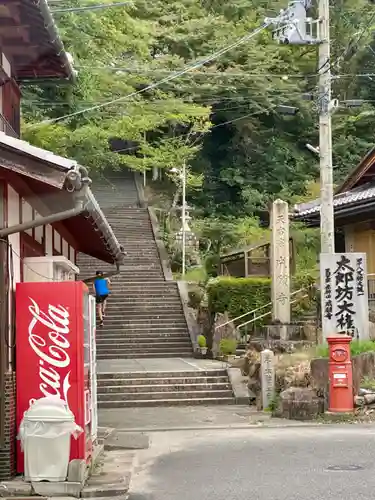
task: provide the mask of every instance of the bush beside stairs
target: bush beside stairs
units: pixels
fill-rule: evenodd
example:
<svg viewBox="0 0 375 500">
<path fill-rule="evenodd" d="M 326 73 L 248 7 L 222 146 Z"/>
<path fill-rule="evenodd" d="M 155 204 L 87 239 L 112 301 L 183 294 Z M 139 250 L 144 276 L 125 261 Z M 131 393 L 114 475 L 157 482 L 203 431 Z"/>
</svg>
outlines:
<svg viewBox="0 0 375 500">
<path fill-rule="evenodd" d="M 141 207 L 134 175 L 128 171 L 109 179 L 98 180 L 94 183 L 93 192 L 119 241 L 123 245 L 126 255 L 120 274 L 111 278 L 112 292 L 108 303 L 104 327 L 97 327 L 97 358 L 103 364 L 107 360 L 157 358 L 192 358 L 192 345 L 176 281 L 166 281 L 164 275 L 148 209 Z M 98 402 L 100 408 L 117 408 L 131 406 L 150 406 L 188 404 L 234 403 L 234 397 L 226 369 L 218 370 L 180 372 L 141 372 L 107 373 L 102 370 L 98 374 Z M 105 271 L 114 270 L 112 266 L 80 253 L 77 263 L 80 269 L 80 277 L 84 279 L 95 274 L 98 269 Z"/>
</svg>

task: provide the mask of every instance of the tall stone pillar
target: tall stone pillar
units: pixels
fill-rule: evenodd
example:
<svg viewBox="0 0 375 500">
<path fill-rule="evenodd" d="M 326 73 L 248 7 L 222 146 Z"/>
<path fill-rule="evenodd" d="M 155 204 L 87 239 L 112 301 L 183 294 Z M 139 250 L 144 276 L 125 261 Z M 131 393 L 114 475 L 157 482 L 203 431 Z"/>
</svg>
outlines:
<svg viewBox="0 0 375 500">
<path fill-rule="evenodd" d="M 289 219 L 288 204 L 279 199 L 272 203 L 271 218 L 271 262 L 272 316 L 273 322 L 279 322 L 282 324 L 290 324 L 290 258 L 289 235 Z M 285 338 L 286 334 L 286 330 L 280 332 L 281 337 Z"/>
</svg>

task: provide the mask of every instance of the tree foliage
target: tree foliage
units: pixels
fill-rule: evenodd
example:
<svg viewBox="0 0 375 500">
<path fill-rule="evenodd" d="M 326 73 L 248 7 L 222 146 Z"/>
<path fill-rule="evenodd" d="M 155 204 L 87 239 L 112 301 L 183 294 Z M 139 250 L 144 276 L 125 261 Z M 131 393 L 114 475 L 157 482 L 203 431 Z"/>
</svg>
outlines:
<svg viewBox="0 0 375 500">
<path fill-rule="evenodd" d="M 231 44 L 259 26 L 266 16 L 273 16 L 286 6 L 285 0 L 232 0 L 136 0 L 128 6 L 55 15 L 67 49 L 73 55 L 78 76 L 74 86 L 24 87 L 23 115 L 25 138 L 37 145 L 74 158 L 94 170 L 130 168 L 141 171 L 158 167 L 167 171 L 187 161 L 189 176 L 189 200 L 210 218 L 205 225 L 206 239 L 208 227 L 213 233 L 219 217 L 244 217 L 263 212 L 271 199 L 281 196 L 289 202 L 301 198 L 318 177 L 317 159 L 305 147 L 306 143 L 318 144 L 318 118 L 315 104 L 302 98 L 307 93 L 317 100 L 317 47 L 277 45 L 269 29 L 215 59 L 175 79 L 169 78 L 174 72 Z M 373 7 L 367 0 L 335 0 L 331 8 L 333 41 L 331 67 L 333 74 L 334 96 L 340 100 L 360 98 L 370 101 L 357 110 L 340 109 L 333 117 L 333 139 L 336 182 L 340 181 L 372 145 L 375 92 L 375 78 L 359 76 L 371 72 L 375 59 L 375 42 L 372 35 L 375 22 Z M 51 7 L 82 6 L 82 0 L 51 1 Z M 296 106 L 300 113 L 286 116 L 280 112 L 280 105 Z M 122 140 L 124 145 L 118 153 L 111 150 L 112 139 Z M 148 85 L 161 81 L 161 85 L 147 90 Z"/>
</svg>

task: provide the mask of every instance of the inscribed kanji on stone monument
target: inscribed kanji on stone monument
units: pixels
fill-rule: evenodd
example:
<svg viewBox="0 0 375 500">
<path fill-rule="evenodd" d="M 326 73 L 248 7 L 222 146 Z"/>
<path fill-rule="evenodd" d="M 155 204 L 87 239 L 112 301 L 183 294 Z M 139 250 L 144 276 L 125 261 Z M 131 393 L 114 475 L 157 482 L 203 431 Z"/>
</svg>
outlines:
<svg viewBox="0 0 375 500">
<path fill-rule="evenodd" d="M 351 335 L 354 339 L 365 340 L 369 338 L 368 293 L 367 284 L 366 253 L 337 253 L 335 254 L 321 254 L 320 259 L 322 318 L 323 338 L 340 333 Z"/>
</svg>

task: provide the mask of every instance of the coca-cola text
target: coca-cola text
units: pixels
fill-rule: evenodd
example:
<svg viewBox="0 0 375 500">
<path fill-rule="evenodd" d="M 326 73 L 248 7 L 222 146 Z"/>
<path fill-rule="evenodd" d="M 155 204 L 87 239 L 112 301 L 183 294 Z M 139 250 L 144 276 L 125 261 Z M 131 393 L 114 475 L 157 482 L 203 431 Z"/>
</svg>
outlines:
<svg viewBox="0 0 375 500">
<path fill-rule="evenodd" d="M 28 340 L 31 347 L 39 359 L 39 373 L 40 381 L 39 388 L 41 393 L 45 396 L 57 396 L 64 400 L 68 403 L 68 391 L 71 386 L 69 382 L 70 370 L 65 376 L 61 384 L 61 375 L 58 370 L 69 368 L 71 361 L 69 353 L 70 344 L 69 340 L 70 326 L 69 311 L 61 305 L 56 306 L 49 304 L 47 313 L 41 310 L 36 301 L 29 297 L 32 304 L 27 307 L 32 316 L 28 329 Z M 35 394 L 36 398 L 41 397 Z"/>
</svg>

